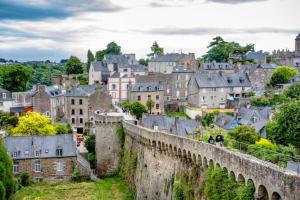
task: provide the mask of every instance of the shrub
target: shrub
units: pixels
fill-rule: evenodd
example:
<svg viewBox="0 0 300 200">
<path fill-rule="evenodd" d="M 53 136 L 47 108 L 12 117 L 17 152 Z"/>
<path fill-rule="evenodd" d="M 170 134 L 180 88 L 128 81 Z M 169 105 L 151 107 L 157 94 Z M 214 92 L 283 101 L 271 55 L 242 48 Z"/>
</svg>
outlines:
<svg viewBox="0 0 300 200">
<path fill-rule="evenodd" d="M 84 143 L 84 145 L 90 154 L 91 153 L 95 153 L 95 149 L 96 139 L 95 135 L 92 135 L 86 139 Z"/>
<path fill-rule="evenodd" d="M 21 174 L 20 181 L 21 186 L 25 187 L 30 185 L 30 181 L 28 172 L 24 172 Z"/>
<path fill-rule="evenodd" d="M 1 180 L 0 182 L 0 200 L 5 200 L 6 198 L 5 199 L 6 194 L 5 196 L 6 191 L 2 182 Z"/>
<path fill-rule="evenodd" d="M 73 171 L 71 177 L 72 175 L 72 180 L 76 182 L 80 182 L 82 180 L 82 176 L 81 176 L 79 171 L 76 167 Z"/>
<path fill-rule="evenodd" d="M 297 74 L 297 71 L 295 67 L 285 66 L 279 66 L 281 67 L 277 67 L 273 72 L 270 79 L 270 85 L 272 86 L 276 86 L 278 84 L 282 84 L 286 83 Z"/>
<path fill-rule="evenodd" d="M 249 145 L 247 151 L 249 154 L 261 159 L 269 161 L 273 163 L 276 163 L 277 158 L 277 154 L 276 149 L 277 151 L 277 146 L 267 139 L 262 138 L 253 145 Z"/>
<path fill-rule="evenodd" d="M 254 128 L 248 125 L 240 125 L 236 127 L 231 131 L 229 133 L 230 137 L 235 140 L 239 142 L 251 144 L 253 144 L 261 138 Z"/>
<path fill-rule="evenodd" d="M 88 153 L 88 160 L 91 162 L 95 161 L 95 153 Z"/>
<path fill-rule="evenodd" d="M 214 122 L 214 121 L 216 114 L 214 113 L 206 113 L 203 118 L 202 117 L 201 124 L 205 127 L 210 127 Z"/>
<path fill-rule="evenodd" d="M 72 132 L 72 131 L 67 123 L 59 123 L 55 124 L 57 130 L 57 134 L 67 134 Z"/>
<path fill-rule="evenodd" d="M 255 97 L 251 98 L 250 102 L 252 106 L 266 106 L 270 105 L 270 102 L 268 98 L 263 96 L 261 97 L 257 96 L 253 96 Z"/>
<path fill-rule="evenodd" d="M 299 98 L 300 94 L 300 83 L 295 83 L 297 84 L 294 84 L 286 88 L 283 92 L 284 95 L 289 98 L 296 99 L 294 98 Z"/>
</svg>

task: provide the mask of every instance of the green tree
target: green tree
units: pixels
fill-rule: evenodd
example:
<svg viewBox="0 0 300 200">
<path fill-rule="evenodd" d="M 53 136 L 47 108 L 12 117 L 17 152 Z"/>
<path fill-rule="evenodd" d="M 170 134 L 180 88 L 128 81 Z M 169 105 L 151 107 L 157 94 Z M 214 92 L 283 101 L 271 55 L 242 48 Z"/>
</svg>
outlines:
<svg viewBox="0 0 300 200">
<path fill-rule="evenodd" d="M 13 173 L 13 162 L 11 158 L 7 153 L 7 151 L 4 147 L 0 138 L 0 199 L 10 199 L 10 197 L 15 191 L 15 183 Z"/>
<path fill-rule="evenodd" d="M 68 75 L 73 74 L 79 74 L 83 73 L 83 66 L 80 60 L 78 60 L 80 59 L 74 56 L 71 56 L 65 66 L 66 68 L 66 72 Z"/>
<path fill-rule="evenodd" d="M 286 83 L 297 74 L 297 72 L 296 68 L 288 66 L 279 66 L 281 67 L 277 67 L 272 73 L 269 84 L 272 86 L 276 86 L 278 84 L 282 84 Z"/>
<path fill-rule="evenodd" d="M 140 65 L 148 66 L 149 59 L 145 59 L 141 58 L 142 59 L 138 59 L 140 60 L 138 61 Z"/>
<path fill-rule="evenodd" d="M 149 56 L 147 57 L 151 57 L 151 58 L 156 56 L 159 55 L 163 55 L 164 53 L 164 48 L 160 47 L 156 41 L 152 44 L 151 49 L 151 53 L 147 55 Z"/>
<path fill-rule="evenodd" d="M 30 185 L 30 181 L 28 172 L 23 172 L 21 175 L 20 180 L 20 184 L 24 187 L 29 186 Z"/>
<path fill-rule="evenodd" d="M 95 58 L 92 52 L 90 51 L 92 50 L 88 50 L 87 55 L 87 72 L 89 72 L 90 67 L 91 63 L 95 60 Z"/>
<path fill-rule="evenodd" d="M 294 84 L 286 88 L 283 92 L 284 95 L 289 98 L 293 99 L 297 99 L 298 98 L 299 100 L 300 94 L 300 83 L 295 83 L 297 84 Z"/>
<path fill-rule="evenodd" d="M 264 96 L 255 96 L 251 98 L 250 102 L 252 106 L 269 106 L 270 104 L 269 98 L 268 98 Z"/>
<path fill-rule="evenodd" d="M 72 131 L 70 125 L 66 123 L 59 123 L 55 124 L 55 125 L 57 132 L 57 134 L 67 134 L 72 133 Z"/>
<path fill-rule="evenodd" d="M 129 107 L 130 112 L 134 115 L 135 115 L 137 119 L 140 119 L 142 117 L 143 113 L 147 113 L 147 111 L 146 107 L 142 104 L 138 102 L 133 102 L 135 103 L 132 103 Z"/>
<path fill-rule="evenodd" d="M 21 92 L 26 90 L 28 82 L 30 79 L 32 75 L 32 71 L 24 66 L 19 64 L 14 65 L 5 67 L 2 71 L 1 80 L 1 87 L 11 92 Z"/>
<path fill-rule="evenodd" d="M 300 135 L 300 100 L 284 103 L 274 115 L 273 119 L 269 122 L 268 122 L 266 127 L 267 133 L 267 137 L 272 140 L 279 144 L 286 145 L 291 144 L 298 148 L 300 148 L 300 139 L 299 141 Z"/>
<path fill-rule="evenodd" d="M 222 37 L 218 36 L 212 39 L 214 40 L 209 44 L 208 48 L 209 48 L 208 52 L 203 57 L 204 61 L 209 62 L 213 61 L 220 62 L 228 62 L 229 60 L 230 54 L 232 54 L 232 53 L 241 55 L 241 59 L 233 60 L 231 60 L 235 63 L 236 62 L 247 63 L 245 62 L 250 62 L 252 61 L 246 59 L 246 56 L 245 56 L 248 51 L 252 51 L 254 50 L 254 46 L 253 44 L 249 44 L 245 46 L 241 46 L 239 43 L 233 42 L 229 42 L 225 41 Z"/>
<path fill-rule="evenodd" d="M 229 136 L 235 140 L 239 142 L 251 144 L 255 144 L 256 141 L 259 141 L 260 137 L 259 135 L 254 128 L 249 125 L 239 125 L 229 132 Z"/>
<path fill-rule="evenodd" d="M 219 113 L 217 112 L 214 112 L 210 113 L 206 113 L 203 118 L 202 117 L 201 123 L 204 127 L 208 127 L 212 125 L 214 122 L 215 116 Z"/>
<path fill-rule="evenodd" d="M 104 50 L 100 50 L 98 51 L 97 51 L 95 55 L 95 59 L 98 61 L 102 61 L 106 53 L 106 51 Z"/>
<path fill-rule="evenodd" d="M 108 43 L 105 51 L 106 54 L 116 55 L 120 55 L 121 53 L 121 46 L 119 46 L 116 42 L 112 41 L 114 42 L 110 42 L 109 45 Z"/>
<path fill-rule="evenodd" d="M 152 99 L 148 99 L 146 103 L 146 105 L 148 109 L 150 111 L 150 115 L 152 112 L 152 108 L 154 107 L 155 103 Z"/>
<path fill-rule="evenodd" d="M 95 135 L 92 135 L 86 139 L 84 143 L 84 145 L 90 154 L 91 153 L 95 153 L 96 138 Z"/>
<path fill-rule="evenodd" d="M 51 123 L 51 119 L 44 116 L 38 113 L 32 112 L 30 112 L 26 114 L 26 115 L 19 118 L 19 121 L 17 126 L 11 130 L 11 135 L 55 135 L 57 132 L 56 126 L 49 124 Z"/>
</svg>

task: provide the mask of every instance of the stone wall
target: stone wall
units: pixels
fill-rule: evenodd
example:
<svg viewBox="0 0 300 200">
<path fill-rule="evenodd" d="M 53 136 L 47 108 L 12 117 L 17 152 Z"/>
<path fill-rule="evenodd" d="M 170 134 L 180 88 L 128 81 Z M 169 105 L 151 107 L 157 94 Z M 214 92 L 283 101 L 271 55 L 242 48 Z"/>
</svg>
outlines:
<svg viewBox="0 0 300 200">
<path fill-rule="evenodd" d="M 300 196 L 300 176 L 292 172 L 283 169 L 271 163 L 260 160 L 248 155 L 242 154 L 204 143 L 195 141 L 190 139 L 169 134 L 158 132 L 131 124 L 127 122 L 123 122 L 127 143 L 124 148 L 136 148 L 139 153 L 138 160 L 138 164 L 136 172 L 136 180 L 137 195 L 138 199 L 171 199 L 171 197 L 166 195 L 164 188 L 164 181 L 170 179 L 172 174 L 175 172 L 183 170 L 187 171 L 190 170 L 192 165 L 197 165 L 198 169 L 206 169 L 209 163 L 225 168 L 230 174 L 234 174 L 237 180 L 243 180 L 247 183 L 250 179 L 254 182 L 256 190 L 255 193 L 257 199 L 261 199 L 264 192 L 268 193 L 269 199 L 280 199 L 295 200 Z"/>
</svg>

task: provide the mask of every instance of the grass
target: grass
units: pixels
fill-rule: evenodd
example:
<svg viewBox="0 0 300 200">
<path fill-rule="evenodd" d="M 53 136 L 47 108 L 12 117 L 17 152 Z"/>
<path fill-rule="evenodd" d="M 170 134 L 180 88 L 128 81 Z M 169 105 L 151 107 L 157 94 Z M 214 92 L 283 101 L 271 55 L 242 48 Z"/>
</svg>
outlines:
<svg viewBox="0 0 300 200">
<path fill-rule="evenodd" d="M 184 119 L 190 119 L 190 118 L 186 113 L 182 112 L 169 112 L 171 113 L 167 113 L 166 116 L 171 117 L 178 117 Z"/>
<path fill-rule="evenodd" d="M 68 183 L 46 184 L 47 183 L 39 184 L 35 184 L 28 187 L 24 188 L 19 191 L 13 196 L 12 200 L 54 200 L 52 199 L 61 200 L 112 200 L 110 199 L 119 200 L 130 200 L 134 199 L 132 194 L 131 194 L 122 178 L 118 177 L 107 177 L 109 178 L 104 178 L 97 181 L 84 182 L 78 183 Z"/>
</svg>

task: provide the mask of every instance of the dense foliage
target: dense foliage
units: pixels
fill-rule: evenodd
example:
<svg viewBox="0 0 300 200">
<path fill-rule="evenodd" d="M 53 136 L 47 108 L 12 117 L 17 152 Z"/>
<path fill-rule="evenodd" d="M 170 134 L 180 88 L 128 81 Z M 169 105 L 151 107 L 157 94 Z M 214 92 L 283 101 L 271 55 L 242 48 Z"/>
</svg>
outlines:
<svg viewBox="0 0 300 200">
<path fill-rule="evenodd" d="M 233 139 L 237 141 L 242 143 L 253 144 L 260 139 L 260 137 L 259 135 L 253 127 L 248 125 L 239 125 L 229 132 L 229 136 Z"/>
<path fill-rule="evenodd" d="M 1 67 L 0 68 L 0 87 L 5 89 L 11 92 L 22 92 L 26 90 L 27 86 L 28 83 L 31 78 L 32 72 L 30 69 L 22 65 L 18 64 L 9 66 Z"/>
<path fill-rule="evenodd" d="M 121 53 L 121 46 L 120 46 L 115 42 L 114 41 L 107 44 L 106 49 L 97 51 L 95 55 L 95 59 L 98 61 L 102 61 L 105 55 L 120 55 Z"/>
<path fill-rule="evenodd" d="M 211 165 L 205 173 L 205 178 L 204 191 L 205 197 L 209 200 L 221 200 L 219 199 L 228 200 L 254 200 L 254 195 L 255 189 L 254 184 L 250 182 L 246 185 L 243 183 L 237 183 L 234 178 L 235 177 L 229 176 L 228 175 L 228 171 L 224 170 L 219 167 L 212 167 Z"/>
<path fill-rule="evenodd" d="M 276 86 L 278 84 L 282 84 L 286 83 L 297 74 L 297 72 L 296 68 L 288 66 L 279 66 L 281 67 L 277 67 L 272 73 L 269 84 L 272 86 Z"/>
<path fill-rule="evenodd" d="M 284 103 L 278 110 L 274 115 L 274 116 L 271 121 L 267 124 L 267 137 L 272 140 L 279 144 L 286 145 L 291 144 L 298 148 L 300 147 L 300 114 L 299 116 L 300 110 L 300 100 L 295 100 L 295 101 Z"/>
<path fill-rule="evenodd" d="M 24 172 L 21 174 L 20 181 L 20 185 L 24 187 L 31 185 L 30 184 L 30 180 L 28 172 Z"/>
<path fill-rule="evenodd" d="M 201 123 L 204 127 L 208 127 L 212 125 L 213 125 L 215 117 L 218 113 L 218 111 L 215 111 L 211 113 L 206 113 L 203 117 L 201 121 Z"/>
<path fill-rule="evenodd" d="M 11 135 L 54 135 L 58 132 L 56 126 L 51 124 L 51 119 L 42 115 L 38 113 L 32 112 L 30 112 L 25 115 L 19 118 L 19 121 L 17 126 L 11 130 Z"/>
<path fill-rule="evenodd" d="M 127 102 L 124 102 L 120 105 L 124 108 L 128 109 L 131 113 L 131 114 L 135 115 L 137 119 L 140 119 L 142 117 L 143 113 L 147 113 L 147 111 L 146 107 L 142 104 L 138 102 L 131 103 Z"/>
<path fill-rule="evenodd" d="M 90 162 L 94 162 L 95 160 L 95 153 L 96 139 L 95 135 L 93 135 L 89 136 L 84 142 L 84 145 L 85 147 L 88 151 L 88 159 Z"/>
<path fill-rule="evenodd" d="M 66 123 L 58 123 L 56 124 L 55 124 L 57 132 L 57 134 L 67 134 L 72 133 L 72 130 L 70 125 Z"/>
<path fill-rule="evenodd" d="M 241 46 L 239 43 L 233 42 L 228 42 L 219 36 L 216 37 L 212 39 L 214 40 L 208 46 L 209 49 L 206 55 L 203 56 L 203 60 L 207 62 L 213 62 L 211 61 L 222 62 L 229 62 L 230 56 L 232 53 L 241 55 L 241 59 L 231 60 L 235 63 L 236 62 L 247 63 L 245 62 L 250 62 L 252 61 L 246 59 L 246 53 L 254 50 L 254 46 L 253 44 L 249 44 L 245 46 Z"/>
<path fill-rule="evenodd" d="M 283 92 L 283 93 L 285 96 L 285 97 L 293 99 L 299 99 L 300 95 L 300 83 L 295 83 L 297 84 L 294 84 L 286 88 Z"/>
<path fill-rule="evenodd" d="M 149 113 L 152 113 L 152 109 L 155 105 L 155 101 L 151 99 L 148 99 L 146 103 L 146 105 L 149 111 Z"/>
<path fill-rule="evenodd" d="M 92 50 L 88 50 L 87 55 L 87 72 L 89 72 L 89 69 L 91 64 L 95 59 L 95 58 L 92 52 L 90 51 Z"/>
<path fill-rule="evenodd" d="M 147 56 L 151 58 L 152 58 L 159 55 L 163 55 L 164 53 L 164 48 L 160 47 L 158 43 L 156 41 L 152 44 L 151 49 L 151 54 L 150 52 Z"/>
<path fill-rule="evenodd" d="M 68 75 L 73 74 L 79 74 L 83 73 L 83 65 L 80 60 L 80 59 L 74 56 L 71 56 L 67 62 L 65 66 L 66 72 Z"/>
<path fill-rule="evenodd" d="M 4 147 L 0 138 L 0 199 L 9 199 L 10 196 L 14 193 L 16 186 L 16 184 L 14 180 L 13 171 L 13 163 L 11 157 L 7 154 L 7 150 Z"/>
</svg>

